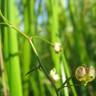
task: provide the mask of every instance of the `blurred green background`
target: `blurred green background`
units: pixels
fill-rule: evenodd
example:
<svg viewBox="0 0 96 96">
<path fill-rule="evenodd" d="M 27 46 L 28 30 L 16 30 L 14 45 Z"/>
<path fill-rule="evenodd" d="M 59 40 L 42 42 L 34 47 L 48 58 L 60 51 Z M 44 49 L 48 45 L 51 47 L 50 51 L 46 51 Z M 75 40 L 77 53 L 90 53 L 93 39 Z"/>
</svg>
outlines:
<svg viewBox="0 0 96 96">
<path fill-rule="evenodd" d="M 75 72 L 77 67 L 82 65 L 87 66 L 93 66 L 96 70 L 96 0 L 0 0 L 0 9 L 2 13 L 0 13 L 0 96 L 96 96 L 96 79 L 90 82 L 86 86 L 82 86 L 82 83 L 77 80 L 75 76 Z M 55 68 L 57 73 L 56 74 L 54 69 L 53 75 L 58 75 L 60 79 L 57 81 L 53 80 L 53 77 L 49 75 L 53 68 Z M 37 49 L 37 55 L 32 47 L 29 40 L 32 36 L 32 42 L 34 45 L 36 51 Z M 68 81 L 68 79 L 65 85 L 62 87 L 62 84 L 70 77 L 72 78 Z M 58 94 L 55 94 L 60 86 L 63 88 L 59 90 Z M 29 38 L 23 37 L 24 34 L 28 36 Z M 33 71 L 26 75 L 30 70 L 36 70 Z M 36 68 L 39 64 L 41 68 Z M 58 51 L 58 45 L 61 50 Z M 57 50 L 56 52 L 55 46 Z M 56 46 L 57 43 L 57 48 Z"/>
</svg>

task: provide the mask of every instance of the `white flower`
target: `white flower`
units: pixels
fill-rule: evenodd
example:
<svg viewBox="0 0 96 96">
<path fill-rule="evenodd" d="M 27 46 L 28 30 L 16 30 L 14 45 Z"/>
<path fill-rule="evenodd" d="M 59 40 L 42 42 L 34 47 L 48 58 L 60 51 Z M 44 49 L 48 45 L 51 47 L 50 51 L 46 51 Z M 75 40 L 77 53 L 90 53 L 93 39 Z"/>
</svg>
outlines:
<svg viewBox="0 0 96 96">
<path fill-rule="evenodd" d="M 54 67 L 50 72 L 50 76 L 54 81 L 58 81 L 60 78 L 58 74 L 56 74 L 56 69 Z"/>
<path fill-rule="evenodd" d="M 61 50 L 61 43 L 57 42 L 54 44 L 54 49 L 56 53 L 60 52 Z"/>
</svg>

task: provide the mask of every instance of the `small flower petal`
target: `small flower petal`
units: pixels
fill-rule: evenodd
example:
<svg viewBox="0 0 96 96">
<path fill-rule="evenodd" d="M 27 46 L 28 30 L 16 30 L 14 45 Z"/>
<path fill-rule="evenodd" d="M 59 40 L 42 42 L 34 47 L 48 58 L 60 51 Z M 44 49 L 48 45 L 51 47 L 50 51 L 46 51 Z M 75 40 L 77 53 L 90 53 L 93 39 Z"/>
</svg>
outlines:
<svg viewBox="0 0 96 96">
<path fill-rule="evenodd" d="M 56 74 L 56 69 L 54 67 L 50 72 L 50 76 L 54 81 L 58 81 L 60 79 L 58 74 Z"/>
<path fill-rule="evenodd" d="M 59 53 L 61 50 L 61 43 L 57 42 L 54 44 L 54 49 L 56 53 Z"/>
</svg>

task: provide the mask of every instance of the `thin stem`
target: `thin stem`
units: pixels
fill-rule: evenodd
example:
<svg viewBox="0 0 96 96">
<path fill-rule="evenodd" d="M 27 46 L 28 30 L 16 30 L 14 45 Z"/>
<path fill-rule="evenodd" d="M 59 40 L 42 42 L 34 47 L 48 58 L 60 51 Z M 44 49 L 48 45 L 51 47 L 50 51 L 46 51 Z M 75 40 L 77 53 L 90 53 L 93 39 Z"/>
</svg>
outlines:
<svg viewBox="0 0 96 96">
<path fill-rule="evenodd" d="M 55 90 L 56 91 L 57 91 L 57 89 L 54 83 L 51 79 L 49 75 L 48 74 L 48 73 L 45 68 L 41 62 L 40 58 L 39 57 L 35 47 L 31 39 L 30 38 L 29 42 L 31 46 L 32 47 L 35 54 L 36 55 L 41 68 L 42 68 L 42 69 L 44 73 L 51 83 Z M 58 92 L 56 92 L 56 93 L 57 93 Z"/>
<path fill-rule="evenodd" d="M 0 71 L 1 71 L 0 75 L 2 76 L 2 80 L 3 90 L 3 94 L 4 96 L 8 96 L 8 92 L 7 87 L 5 75 L 5 70 L 4 66 L 3 57 L 2 51 L 1 42 L 0 43 Z M 0 33 L 0 35 L 1 35 L 1 34 Z M 1 39 L 1 36 L 0 38 Z M 0 41 L 1 41 L 2 40 L 0 40 Z"/>
<path fill-rule="evenodd" d="M 54 46 L 54 44 L 47 40 L 38 36 L 32 36 L 33 39 L 36 39 L 34 38 L 39 39 L 43 41 L 52 46 Z"/>
<path fill-rule="evenodd" d="M 57 89 L 58 93 L 62 88 L 66 87 L 75 86 L 84 86 L 84 84 L 76 84 L 72 85 L 68 84 L 70 85 L 64 85 L 68 82 L 70 82 L 68 81 L 72 79 L 72 77 L 70 77 Z"/>
<path fill-rule="evenodd" d="M 75 86 L 84 86 L 84 84 L 76 84 L 72 85 L 65 85 L 61 88 L 57 88 L 59 89 L 56 91 L 60 91 L 62 88 L 66 87 Z"/>
<path fill-rule="evenodd" d="M 37 66 L 29 71 L 29 72 L 26 73 L 25 76 L 27 75 L 40 68 L 40 65 Z"/>
<path fill-rule="evenodd" d="M 66 83 L 72 78 L 70 77 L 60 86 L 61 87 L 56 90 L 59 91 L 63 88 L 64 88 Z"/>
<path fill-rule="evenodd" d="M 27 39 L 29 39 L 29 38 L 26 34 L 25 35 L 23 31 L 22 33 L 19 29 L 12 25 L 7 23 L 0 23 L 1 25 L 5 25 L 11 28 L 12 28 L 17 31 L 23 36 Z"/>
<path fill-rule="evenodd" d="M 41 61 L 38 54 L 36 49 L 32 41 L 32 37 L 27 36 L 25 33 L 20 31 L 19 29 L 12 25 L 8 23 L 8 22 L 4 16 L 2 14 L 0 10 L 0 15 L 4 21 L 6 23 L 4 24 L 12 28 L 18 32 L 27 39 L 31 46 L 35 54 L 36 55 L 41 68 L 42 68 L 43 71 L 45 75 L 51 83 L 54 88 L 56 92 L 57 96 L 59 96 L 57 90 L 56 86 L 50 77 L 48 73 L 45 68 L 41 62 Z"/>
<path fill-rule="evenodd" d="M 29 39 L 29 37 L 26 34 L 24 34 L 24 32 L 22 32 L 17 28 L 8 22 L 8 20 L 3 15 L 0 9 L 0 15 L 4 21 L 4 23 L 0 23 L 4 25 L 6 25 L 9 26 L 10 28 L 13 28 L 15 30 L 18 31 L 20 34 L 23 35 L 26 39 Z M 4 24 L 5 23 L 5 24 Z"/>
<path fill-rule="evenodd" d="M 19 30 L 17 30 L 19 29 L 14 26 L 10 24 L 2 23 L 0 23 L 0 25 L 4 25 L 10 27 L 11 27 L 17 31 L 21 32 L 19 33 L 25 36 L 23 37 L 26 37 L 26 39 L 30 38 L 25 34 L 22 34 L 24 33 Z M 39 39 L 52 46 L 54 46 L 54 44 L 49 41 L 42 38 L 38 36 L 32 36 L 32 39 L 36 39 L 34 38 Z"/>
</svg>

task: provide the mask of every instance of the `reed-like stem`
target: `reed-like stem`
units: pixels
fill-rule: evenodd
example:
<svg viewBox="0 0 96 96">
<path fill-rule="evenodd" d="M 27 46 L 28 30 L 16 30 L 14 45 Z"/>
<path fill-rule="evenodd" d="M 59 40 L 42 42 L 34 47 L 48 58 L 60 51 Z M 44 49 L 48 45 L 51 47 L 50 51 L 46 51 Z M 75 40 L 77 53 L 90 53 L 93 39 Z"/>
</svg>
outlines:
<svg viewBox="0 0 96 96">
<path fill-rule="evenodd" d="M 11 25 L 7 23 L 9 22 L 4 22 L 6 23 L 8 27 L 10 27 L 14 29 L 18 32 L 27 39 L 33 50 L 36 56 L 41 68 L 42 68 L 43 71 L 46 77 L 48 78 L 55 90 L 57 95 L 58 95 L 57 90 L 57 89 L 54 83 L 49 75 L 49 74 L 42 63 L 40 59 L 36 49 L 32 41 L 32 37 L 27 36 L 26 34 L 21 32 L 19 29 L 12 25 L 10 26 Z M 4 15 L 3 17 L 1 12 L 1 17 L 2 17 L 6 20 L 4 21 L 8 21 L 4 18 Z M 23 34 L 24 35 L 22 35 L 22 34 Z"/>
</svg>

